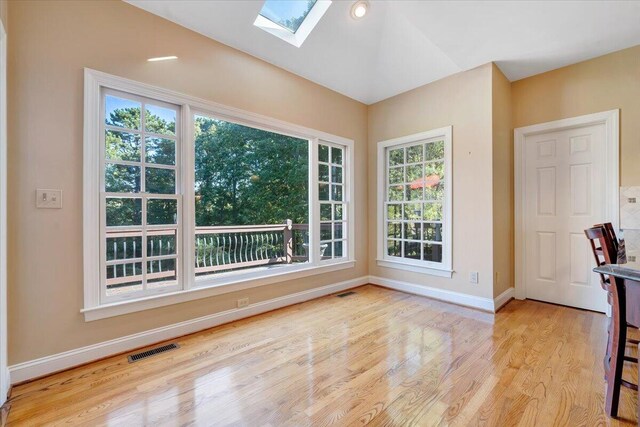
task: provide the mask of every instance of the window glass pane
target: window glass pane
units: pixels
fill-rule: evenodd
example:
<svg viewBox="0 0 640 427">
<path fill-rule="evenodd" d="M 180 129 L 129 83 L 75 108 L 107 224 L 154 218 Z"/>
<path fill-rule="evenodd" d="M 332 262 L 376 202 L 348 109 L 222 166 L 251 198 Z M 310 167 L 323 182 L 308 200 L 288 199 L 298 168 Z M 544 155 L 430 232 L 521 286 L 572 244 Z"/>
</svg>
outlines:
<svg viewBox="0 0 640 427">
<path fill-rule="evenodd" d="M 106 198 L 106 226 L 130 226 L 141 225 L 142 213 L 142 200 L 138 198 Z"/>
<path fill-rule="evenodd" d="M 323 241 L 331 240 L 332 238 L 332 224 L 330 223 L 321 223 L 320 228 L 320 239 Z"/>
<path fill-rule="evenodd" d="M 323 221 L 329 221 L 333 218 L 331 218 L 332 205 L 330 204 L 322 203 L 320 206 L 320 220 Z"/>
<path fill-rule="evenodd" d="M 285 0 L 266 0 L 259 14 L 295 34 L 298 29 L 316 2 L 316 0 L 297 1 Z"/>
<path fill-rule="evenodd" d="M 308 262 L 309 244 L 319 245 L 319 240 L 309 242 L 309 151 L 312 146 L 309 141 L 209 117 L 195 115 L 194 119 L 195 155 L 194 187 L 195 195 L 195 219 L 196 223 L 194 248 L 195 256 L 195 274 L 199 276 L 211 276 L 219 273 L 252 268 L 264 270 L 283 268 L 292 263 Z M 322 203 L 319 211 L 325 221 L 331 221 L 332 203 Z M 326 201 L 330 201 L 330 184 L 320 184 L 318 188 L 319 197 Z M 329 147 L 319 146 L 319 155 L 329 161 Z M 329 180 L 330 169 L 327 167 L 317 172 Z M 292 223 L 292 230 L 285 225 L 289 219 Z M 219 231 L 219 226 L 225 226 L 224 232 Z M 261 232 L 258 226 L 268 229 Z M 253 231 L 248 232 L 249 225 Z"/>
<path fill-rule="evenodd" d="M 390 187 L 389 186 L 388 195 L 388 200 L 391 201 L 403 201 L 404 199 L 404 186 L 402 185 L 395 185 Z"/>
<path fill-rule="evenodd" d="M 417 186 L 422 185 L 424 176 L 423 169 L 423 164 L 418 165 L 406 166 L 406 182 L 410 183 Z"/>
<path fill-rule="evenodd" d="M 436 160 L 444 158 L 444 141 L 436 141 L 438 142 L 433 142 L 425 144 L 425 160 L 427 161 L 432 160 Z"/>
<path fill-rule="evenodd" d="M 140 192 L 140 167 L 112 164 L 105 164 L 105 191 L 115 193 L 135 193 Z"/>
<path fill-rule="evenodd" d="M 341 148 L 331 147 L 331 163 L 338 165 L 342 165 L 343 157 L 343 151 Z"/>
<path fill-rule="evenodd" d="M 319 200 L 323 200 L 328 201 L 329 199 L 329 184 L 319 184 Z"/>
<path fill-rule="evenodd" d="M 333 239 L 341 239 L 346 236 L 344 236 L 344 231 L 346 224 L 339 222 L 341 223 L 334 223 L 334 230 Z"/>
<path fill-rule="evenodd" d="M 404 181 L 404 167 L 399 167 L 389 168 L 389 183 L 392 184 L 403 183 Z"/>
<path fill-rule="evenodd" d="M 332 166 L 331 169 L 331 180 L 333 183 L 337 183 L 342 184 L 343 182 L 343 168 L 339 166 Z"/>
<path fill-rule="evenodd" d="M 423 148 L 422 144 L 414 146 L 407 148 L 407 163 L 415 163 L 422 162 L 423 160 Z"/>
<path fill-rule="evenodd" d="M 387 253 L 389 256 L 393 256 L 400 257 L 401 255 L 401 241 L 395 240 L 388 240 L 387 243 Z"/>
<path fill-rule="evenodd" d="M 341 258 L 345 256 L 344 253 L 344 241 L 337 241 L 339 242 L 334 242 L 334 246 L 333 257 L 336 258 Z"/>
<path fill-rule="evenodd" d="M 151 137 L 145 137 L 146 144 L 145 147 L 145 161 L 148 163 L 152 163 L 170 165 L 175 165 L 176 151 L 175 141 L 170 139 Z"/>
<path fill-rule="evenodd" d="M 422 224 L 419 222 L 409 222 L 404 224 L 404 239 L 413 240 L 421 240 L 422 231 L 421 228 Z"/>
<path fill-rule="evenodd" d="M 444 190 L 445 184 L 443 180 L 438 180 L 438 182 L 431 184 L 427 184 L 425 191 L 425 200 L 429 200 L 436 201 L 442 200 L 444 197 Z"/>
<path fill-rule="evenodd" d="M 105 158 L 111 160 L 129 161 L 140 162 L 140 136 L 136 134 L 125 132 L 107 130 L 105 137 Z"/>
<path fill-rule="evenodd" d="M 158 288 L 164 286 L 169 286 L 175 284 L 177 280 L 176 258 L 171 258 L 167 259 L 147 261 L 147 285 L 149 289 Z"/>
<path fill-rule="evenodd" d="M 424 212 L 423 219 L 429 221 L 440 221 L 443 219 L 442 210 L 442 203 L 424 203 Z"/>
<path fill-rule="evenodd" d="M 389 166 L 400 165 L 404 164 L 404 150 L 405 149 L 402 148 L 398 149 L 393 149 L 389 151 Z"/>
<path fill-rule="evenodd" d="M 130 259 L 142 257 L 142 231 L 137 232 L 107 232 L 106 245 L 106 261 Z"/>
<path fill-rule="evenodd" d="M 420 242 L 406 241 L 404 243 L 403 241 L 404 249 L 404 256 L 405 258 L 414 259 L 418 259 L 418 261 L 421 257 L 420 248 L 421 244 Z"/>
<path fill-rule="evenodd" d="M 319 181 L 325 182 L 329 182 L 329 165 L 321 164 L 319 166 Z"/>
<path fill-rule="evenodd" d="M 387 237 L 392 238 L 396 238 L 398 239 L 402 238 L 402 223 L 398 222 L 389 222 L 387 226 Z"/>
<path fill-rule="evenodd" d="M 334 204 L 334 215 L 333 219 L 336 220 L 342 220 L 343 218 L 343 205 L 341 204 Z"/>
<path fill-rule="evenodd" d="M 147 230 L 147 256 L 150 257 L 176 254 L 176 238 L 177 230 Z"/>
<path fill-rule="evenodd" d="M 147 167 L 145 171 L 146 179 L 146 192 L 160 194 L 175 194 L 175 171 L 171 169 L 163 169 Z"/>
<path fill-rule="evenodd" d="M 177 200 L 173 199 L 149 199 L 147 203 L 147 224 L 152 225 L 173 224 L 177 224 Z"/>
<path fill-rule="evenodd" d="M 333 246 L 331 242 L 327 242 L 329 243 L 325 243 L 321 244 L 321 258 L 324 259 L 330 259 L 332 258 L 333 250 Z"/>
<path fill-rule="evenodd" d="M 329 161 L 329 147 L 325 145 L 320 144 L 318 147 L 318 151 L 319 161 L 322 162 L 328 163 Z"/>
<path fill-rule="evenodd" d="M 422 204 L 414 203 L 409 204 L 404 204 L 404 220 L 418 220 L 422 218 Z"/>
<path fill-rule="evenodd" d="M 423 200 L 423 188 L 422 184 L 409 184 L 405 186 L 405 195 L 407 201 L 419 201 Z"/>
<path fill-rule="evenodd" d="M 402 205 L 400 204 L 389 204 L 387 207 L 387 218 L 391 220 L 397 219 L 398 220 L 402 219 Z"/>
<path fill-rule="evenodd" d="M 110 265 L 106 266 L 106 296 L 112 296 L 126 294 L 134 292 L 142 291 L 142 263 L 140 262 L 133 263 Z"/>
<path fill-rule="evenodd" d="M 424 244 L 424 248 L 423 259 L 424 261 L 428 261 L 442 263 L 442 245 L 438 244 Z"/>
<path fill-rule="evenodd" d="M 337 201 L 342 201 L 343 199 L 343 189 L 342 185 L 332 185 L 332 199 L 330 200 Z"/>
<path fill-rule="evenodd" d="M 437 182 L 444 179 L 444 162 L 436 162 L 434 163 L 427 163 L 425 166 L 425 171 L 426 183 L 432 183 Z"/>
<path fill-rule="evenodd" d="M 148 132 L 167 135 L 175 135 L 176 119 L 176 110 L 166 108 L 148 104 L 146 105 L 145 126 L 145 130 Z"/>
<path fill-rule="evenodd" d="M 424 223 L 423 226 L 424 233 L 423 238 L 425 240 L 442 242 L 442 224 L 438 223 Z"/>
<path fill-rule="evenodd" d="M 141 103 L 127 99 L 117 97 L 110 95 L 105 95 L 105 123 L 108 125 L 120 127 L 137 130 L 140 129 L 140 121 Z"/>
</svg>

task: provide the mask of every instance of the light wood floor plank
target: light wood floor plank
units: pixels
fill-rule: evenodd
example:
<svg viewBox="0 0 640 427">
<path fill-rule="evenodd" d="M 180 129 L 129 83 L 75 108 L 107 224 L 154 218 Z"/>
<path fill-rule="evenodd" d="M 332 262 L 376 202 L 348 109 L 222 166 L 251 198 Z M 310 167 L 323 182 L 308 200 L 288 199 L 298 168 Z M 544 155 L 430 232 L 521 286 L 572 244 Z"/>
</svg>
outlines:
<svg viewBox="0 0 640 427">
<path fill-rule="evenodd" d="M 361 425 L 384 426 L 485 426 L 596 425 L 615 426 L 636 424 L 636 393 L 623 388 L 618 419 L 609 419 L 604 412 L 603 356 L 606 337 L 605 315 L 530 301 L 512 301 L 496 315 L 368 285 L 356 289 L 357 294 L 344 298 L 326 297 L 245 319 L 177 339 L 182 348 L 129 365 L 124 354 L 15 387 L 7 425 L 226 426 L 332 426 Z M 638 367 L 626 365 L 624 377 L 635 381 Z"/>
</svg>

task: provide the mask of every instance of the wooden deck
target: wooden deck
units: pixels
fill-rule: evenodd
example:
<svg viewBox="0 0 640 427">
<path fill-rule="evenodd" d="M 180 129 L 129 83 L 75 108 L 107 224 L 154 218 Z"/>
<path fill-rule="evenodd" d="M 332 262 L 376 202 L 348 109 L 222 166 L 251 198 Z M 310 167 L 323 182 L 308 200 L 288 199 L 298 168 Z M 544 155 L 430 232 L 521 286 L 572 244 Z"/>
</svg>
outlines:
<svg viewBox="0 0 640 427">
<path fill-rule="evenodd" d="M 636 393 L 623 388 L 618 421 L 607 418 L 604 412 L 604 386 L 602 360 L 606 335 L 605 315 L 530 301 L 513 301 L 495 315 L 372 286 L 364 286 L 346 298 L 326 297 L 214 328 L 176 340 L 181 348 L 129 365 L 124 354 L 14 388 L 8 425 L 174 425 L 321 426 L 328 425 L 458 426 L 476 425 L 584 426 L 635 425 Z M 631 379 L 637 372 L 626 372 Z"/>
</svg>

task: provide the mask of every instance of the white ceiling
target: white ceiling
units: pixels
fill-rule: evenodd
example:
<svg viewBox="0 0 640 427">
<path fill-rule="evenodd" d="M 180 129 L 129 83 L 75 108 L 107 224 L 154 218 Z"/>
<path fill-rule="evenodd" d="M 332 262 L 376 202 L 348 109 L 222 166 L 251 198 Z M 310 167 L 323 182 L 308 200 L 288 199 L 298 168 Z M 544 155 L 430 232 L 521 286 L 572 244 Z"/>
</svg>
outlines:
<svg viewBox="0 0 640 427">
<path fill-rule="evenodd" d="M 446 1 L 370 0 L 370 10 L 362 20 L 356 21 L 349 16 L 353 1 L 335 0 L 303 45 L 297 48 L 254 26 L 254 21 L 262 6 L 262 0 L 126 0 L 134 5 L 271 63 L 364 103 L 370 104 L 461 71 L 494 61 L 511 81 L 516 80 L 635 45 L 640 44 L 640 1 L 459 1 Z"/>
</svg>

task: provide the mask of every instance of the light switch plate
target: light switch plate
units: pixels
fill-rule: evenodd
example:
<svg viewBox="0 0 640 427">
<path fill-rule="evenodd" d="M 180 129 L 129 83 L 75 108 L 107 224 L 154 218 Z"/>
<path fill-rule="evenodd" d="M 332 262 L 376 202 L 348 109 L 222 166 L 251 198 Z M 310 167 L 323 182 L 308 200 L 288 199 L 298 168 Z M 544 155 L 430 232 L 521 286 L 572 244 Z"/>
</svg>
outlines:
<svg viewBox="0 0 640 427">
<path fill-rule="evenodd" d="M 50 189 L 36 189 L 36 208 L 53 209 L 62 209 L 62 190 Z"/>
</svg>

